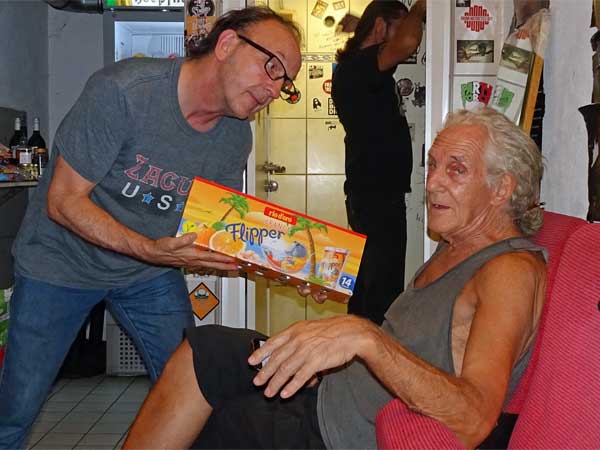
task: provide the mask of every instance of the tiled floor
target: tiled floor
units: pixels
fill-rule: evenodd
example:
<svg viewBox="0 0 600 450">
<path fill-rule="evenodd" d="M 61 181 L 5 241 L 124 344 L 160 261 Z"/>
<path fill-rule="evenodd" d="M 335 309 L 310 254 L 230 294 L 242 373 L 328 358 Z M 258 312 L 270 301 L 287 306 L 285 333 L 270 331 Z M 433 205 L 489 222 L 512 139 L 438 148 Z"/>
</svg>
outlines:
<svg viewBox="0 0 600 450">
<path fill-rule="evenodd" d="M 35 450 L 50 449 L 96 449 L 101 450 L 120 449 L 129 428 L 150 387 L 150 383 L 147 377 L 115 377 L 102 375 L 95 377 L 70 380 L 61 378 L 55 385 L 33 427 L 28 442 L 28 447 Z"/>
</svg>

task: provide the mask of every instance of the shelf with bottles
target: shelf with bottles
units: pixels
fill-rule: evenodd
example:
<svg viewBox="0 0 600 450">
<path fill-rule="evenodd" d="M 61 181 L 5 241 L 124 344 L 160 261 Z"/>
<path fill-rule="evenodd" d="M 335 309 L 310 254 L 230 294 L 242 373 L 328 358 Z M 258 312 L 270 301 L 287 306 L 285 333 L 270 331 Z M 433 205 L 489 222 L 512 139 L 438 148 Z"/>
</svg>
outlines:
<svg viewBox="0 0 600 450">
<path fill-rule="evenodd" d="M 46 143 L 40 133 L 40 120 L 36 117 L 34 120 L 34 127 L 32 135 L 28 137 L 25 119 L 17 116 L 14 123 L 14 132 L 8 147 L 0 146 L 0 182 L 21 183 L 27 183 L 28 187 L 42 176 L 48 161 L 48 152 Z"/>
</svg>

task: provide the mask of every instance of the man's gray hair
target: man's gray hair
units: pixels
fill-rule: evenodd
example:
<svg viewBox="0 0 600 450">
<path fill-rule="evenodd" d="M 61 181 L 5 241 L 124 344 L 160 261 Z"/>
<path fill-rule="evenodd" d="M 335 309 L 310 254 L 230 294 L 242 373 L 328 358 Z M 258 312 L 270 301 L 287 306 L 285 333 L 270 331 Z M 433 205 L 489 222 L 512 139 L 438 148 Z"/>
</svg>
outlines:
<svg viewBox="0 0 600 450">
<path fill-rule="evenodd" d="M 481 107 L 471 111 L 463 110 L 448 114 L 444 124 L 444 128 L 457 125 L 480 125 L 486 128 L 488 136 L 488 142 L 485 149 L 485 159 L 488 173 L 487 180 L 489 186 L 497 186 L 502 176 L 507 173 L 513 177 L 516 183 L 515 189 L 510 200 L 510 212 L 516 224 L 525 235 L 532 235 L 541 228 L 543 221 L 543 211 L 540 204 L 540 185 L 543 174 L 544 168 L 541 152 L 535 143 L 527 134 L 504 115 L 488 107 Z"/>
</svg>

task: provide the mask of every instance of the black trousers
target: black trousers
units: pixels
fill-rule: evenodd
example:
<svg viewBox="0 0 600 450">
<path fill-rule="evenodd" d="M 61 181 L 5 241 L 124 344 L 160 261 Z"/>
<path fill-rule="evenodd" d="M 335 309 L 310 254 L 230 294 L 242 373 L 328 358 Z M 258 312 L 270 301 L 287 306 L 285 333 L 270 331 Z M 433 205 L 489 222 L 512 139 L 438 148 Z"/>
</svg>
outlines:
<svg viewBox="0 0 600 450">
<path fill-rule="evenodd" d="M 406 208 L 404 195 L 390 194 L 389 198 L 381 198 L 377 196 L 361 197 L 349 194 L 346 199 L 346 206 L 349 225 L 354 231 L 368 235 L 353 294 L 349 301 L 348 312 L 360 316 L 367 318 L 379 325 L 383 322 L 385 313 L 391 304 L 404 289 L 405 261 L 407 235 L 406 226 Z"/>
</svg>

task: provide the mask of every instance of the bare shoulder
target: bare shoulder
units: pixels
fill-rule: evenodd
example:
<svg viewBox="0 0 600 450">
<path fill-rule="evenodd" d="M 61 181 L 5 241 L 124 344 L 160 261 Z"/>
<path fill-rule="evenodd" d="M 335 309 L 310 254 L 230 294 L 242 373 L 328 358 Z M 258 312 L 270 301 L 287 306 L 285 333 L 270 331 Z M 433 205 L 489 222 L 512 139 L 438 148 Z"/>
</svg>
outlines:
<svg viewBox="0 0 600 450">
<path fill-rule="evenodd" d="M 545 286 L 546 274 L 547 273 L 545 261 L 541 254 L 524 251 L 520 251 L 497 256 L 484 265 L 474 278 L 475 287 L 479 293 L 502 292 L 504 297 L 512 292 L 522 295 L 528 293 L 532 294 L 540 292 L 540 288 Z"/>
</svg>

